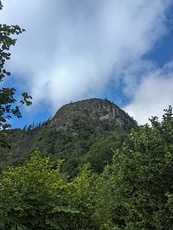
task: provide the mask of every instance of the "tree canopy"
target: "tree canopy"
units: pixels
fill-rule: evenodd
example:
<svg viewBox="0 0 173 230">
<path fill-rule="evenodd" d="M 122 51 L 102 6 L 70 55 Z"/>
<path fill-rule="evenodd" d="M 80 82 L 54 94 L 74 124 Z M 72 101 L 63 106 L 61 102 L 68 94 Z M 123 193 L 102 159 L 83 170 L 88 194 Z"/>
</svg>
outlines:
<svg viewBox="0 0 173 230">
<path fill-rule="evenodd" d="M 84 165 L 79 174 L 73 178 L 61 172 L 63 162 L 60 161 L 56 164 L 50 160 L 50 157 L 41 157 L 38 149 L 33 153 L 28 161 L 22 166 L 10 167 L 0 175 L 0 229 L 74 229 L 79 230 L 83 229 L 120 230 L 149 230 L 168 230 L 172 229 L 173 223 L 173 188 L 172 183 L 173 161 L 173 118 L 172 109 L 170 106 L 165 112 L 161 122 L 156 116 L 150 119 L 151 125 L 141 126 L 139 131 L 133 130 L 129 136 L 118 149 L 114 150 L 113 161 L 105 166 L 104 171 L 99 174 L 91 171 L 88 164 Z M 99 158 L 98 164 L 100 164 L 101 158 Z"/>
<path fill-rule="evenodd" d="M 173 223 L 173 198 L 172 174 L 173 170 L 173 118 L 172 109 L 170 106 L 165 112 L 162 120 L 160 123 L 157 117 L 150 118 L 151 126 L 147 124 L 141 127 L 139 132 L 134 131 L 130 134 L 129 138 L 122 146 L 119 150 L 114 151 L 113 164 L 106 167 L 104 173 L 102 173 L 101 194 L 104 198 L 100 206 L 100 210 L 104 222 L 108 220 L 119 229 L 172 229 Z M 108 199 L 104 196 L 107 194 Z M 108 210 L 105 213 L 104 210 Z"/>
<path fill-rule="evenodd" d="M 19 166 L 15 168 L 11 167 L 1 175 L 0 192 L 0 229 L 37 229 L 35 230 L 47 229 L 99 229 L 97 223 L 97 217 L 94 213 L 96 188 L 94 178 L 90 170 L 87 169 L 87 166 L 83 168 L 82 172 L 72 181 L 68 181 L 67 177 L 61 173 L 61 166 L 62 162 L 58 162 L 57 166 L 55 167 L 53 162 L 50 162 L 50 157 L 41 157 L 37 149 L 31 156 L 30 160 L 26 164 L 25 166 Z"/>
</svg>

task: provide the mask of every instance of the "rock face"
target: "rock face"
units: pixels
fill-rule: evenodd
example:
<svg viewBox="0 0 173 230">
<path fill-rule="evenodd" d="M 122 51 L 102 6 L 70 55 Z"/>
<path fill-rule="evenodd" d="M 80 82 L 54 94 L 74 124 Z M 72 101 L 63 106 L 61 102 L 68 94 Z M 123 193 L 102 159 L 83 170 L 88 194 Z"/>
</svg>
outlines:
<svg viewBox="0 0 173 230">
<path fill-rule="evenodd" d="M 122 110 L 116 105 L 106 99 L 101 99 L 94 98 L 90 99 L 84 100 L 65 105 L 59 109 L 55 115 L 52 119 L 50 123 L 51 126 L 55 126 L 57 130 L 61 130 L 73 132 L 77 136 L 80 129 L 88 130 L 91 126 L 94 127 L 94 131 L 98 131 L 113 130 L 116 128 L 121 131 L 129 131 L 129 129 L 137 127 L 137 123 L 126 113 Z"/>
</svg>

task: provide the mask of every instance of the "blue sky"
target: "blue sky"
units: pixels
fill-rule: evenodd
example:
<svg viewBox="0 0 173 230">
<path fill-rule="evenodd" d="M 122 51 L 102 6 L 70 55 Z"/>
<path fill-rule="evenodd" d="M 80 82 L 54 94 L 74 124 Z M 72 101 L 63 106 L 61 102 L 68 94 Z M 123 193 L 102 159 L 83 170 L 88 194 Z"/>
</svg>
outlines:
<svg viewBox="0 0 173 230">
<path fill-rule="evenodd" d="M 34 122 L 35 124 L 44 121 L 53 116 L 58 109 L 65 104 L 76 101 L 93 97 L 102 98 L 106 98 L 116 104 L 130 114 L 139 124 L 143 124 L 147 122 L 149 117 L 156 115 L 161 117 L 164 109 L 173 104 L 173 5 L 171 0 L 159 0 L 155 1 L 147 0 L 82 0 L 75 0 L 71 1 L 67 0 L 24 0 L 12 0 L 7 1 L 3 1 L 4 7 L 1 13 L 0 18 L 1 22 L 9 24 L 17 24 L 26 29 L 26 32 L 17 37 L 17 45 L 11 49 L 11 60 L 7 63 L 7 67 L 13 75 L 2 84 L 14 86 L 17 90 L 17 97 L 20 98 L 21 91 L 28 91 L 33 97 L 33 105 L 29 108 L 22 107 L 23 119 L 17 119 L 13 118 L 11 122 L 12 126 L 21 128 Z"/>
</svg>

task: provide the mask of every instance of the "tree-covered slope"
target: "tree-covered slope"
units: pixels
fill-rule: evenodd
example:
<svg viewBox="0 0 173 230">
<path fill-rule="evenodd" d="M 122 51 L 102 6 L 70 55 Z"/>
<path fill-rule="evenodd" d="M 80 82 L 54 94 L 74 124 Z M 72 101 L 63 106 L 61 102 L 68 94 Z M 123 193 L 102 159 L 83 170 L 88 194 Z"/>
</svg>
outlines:
<svg viewBox="0 0 173 230">
<path fill-rule="evenodd" d="M 107 100 L 97 99 L 90 99 L 72 103 L 65 105 L 58 110 L 54 117 L 41 125 L 37 125 L 36 127 L 31 126 L 25 127 L 23 130 L 17 129 L 7 131 L 12 148 L 10 150 L 12 156 L 3 159 L 0 165 L 1 169 L 5 168 L 8 165 L 15 165 L 22 164 L 25 160 L 29 158 L 29 154 L 38 148 L 41 151 L 42 155 L 49 155 L 53 159 L 64 159 L 63 170 L 74 176 L 85 162 L 90 162 L 94 170 L 98 172 L 101 172 L 106 164 L 110 163 L 113 155 L 112 148 L 115 149 L 120 146 L 122 141 L 132 128 L 137 129 L 138 127 L 135 121 L 126 113 L 113 103 Z"/>
<path fill-rule="evenodd" d="M 0 229 L 19 229 L 24 230 L 29 229 L 42 230 L 40 229 L 82 230 L 86 229 L 101 230 L 172 230 L 173 222 L 173 188 L 172 184 L 173 160 L 173 116 L 172 109 L 170 106 L 164 113 L 161 123 L 156 116 L 150 119 L 151 125 L 146 124 L 140 127 L 138 131 L 133 130 L 118 149 L 114 149 L 113 163 L 105 165 L 102 173 L 98 174 L 89 169 L 88 163 L 84 165 L 79 174 L 72 178 L 62 172 L 62 167 L 64 163 L 60 161 L 56 164 L 51 161 L 50 157 L 44 157 L 40 156 L 41 153 L 37 150 L 31 155 L 29 160 L 22 166 L 14 167 L 10 167 L 0 175 Z"/>
</svg>

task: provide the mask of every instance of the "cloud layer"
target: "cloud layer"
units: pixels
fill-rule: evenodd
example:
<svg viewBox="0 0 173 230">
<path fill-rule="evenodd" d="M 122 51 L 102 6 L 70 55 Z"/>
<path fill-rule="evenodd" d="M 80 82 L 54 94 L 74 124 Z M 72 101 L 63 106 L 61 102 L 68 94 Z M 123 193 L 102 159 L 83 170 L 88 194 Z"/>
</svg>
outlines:
<svg viewBox="0 0 173 230">
<path fill-rule="evenodd" d="M 163 113 L 163 109 L 167 109 L 169 105 L 173 105 L 173 93 L 172 95 L 173 87 L 173 61 L 164 66 L 163 68 L 159 69 L 153 69 L 149 71 L 148 71 L 147 75 L 145 74 L 142 79 L 136 90 L 133 91 L 132 102 L 124 108 L 124 109 L 130 113 L 133 117 L 138 119 L 139 124 L 143 124 L 148 122 L 148 118 L 150 118 L 153 116 L 157 116 L 161 118 Z"/>
<path fill-rule="evenodd" d="M 131 103 L 124 108 L 141 123 L 145 121 L 148 113 L 143 110 L 152 111 L 154 116 L 156 109 L 163 110 L 167 103 L 171 104 L 173 101 L 172 95 L 170 98 L 171 88 L 167 90 L 167 86 L 173 83 L 172 75 L 171 63 L 162 69 L 158 69 L 151 63 L 142 60 L 143 56 L 155 47 L 156 43 L 167 33 L 167 20 L 166 13 L 171 3 L 171 0 L 159 0 L 155 1 L 147 0 L 127 0 L 123 1 L 119 0 L 86 0 L 82 1 L 78 0 L 52 0 L 48 1 L 44 0 L 15 0 L 4 2 L 4 7 L 1 16 L 1 21 L 11 24 L 17 24 L 26 29 L 26 33 L 20 35 L 16 46 L 12 51 L 12 59 L 9 65 L 12 73 L 14 73 L 19 88 L 29 91 L 34 99 L 34 107 L 39 109 L 39 105 L 48 107 L 54 112 L 62 105 L 69 102 L 89 97 L 98 97 L 110 80 L 114 82 L 116 87 L 121 81 L 124 94 L 128 97 L 132 99 Z M 163 98 L 158 100 L 160 97 L 160 87 L 162 90 Z M 169 69 L 169 73 L 165 72 L 165 68 Z"/>
</svg>

